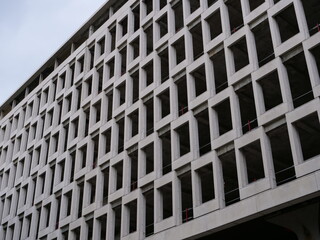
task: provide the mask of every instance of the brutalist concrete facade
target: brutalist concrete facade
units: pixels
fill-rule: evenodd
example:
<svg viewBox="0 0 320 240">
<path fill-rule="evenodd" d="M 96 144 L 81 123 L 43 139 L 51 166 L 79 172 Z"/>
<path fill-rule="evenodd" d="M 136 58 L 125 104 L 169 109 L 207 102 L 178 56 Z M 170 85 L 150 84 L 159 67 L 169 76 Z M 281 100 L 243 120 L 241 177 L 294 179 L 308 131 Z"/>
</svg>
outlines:
<svg viewBox="0 0 320 240">
<path fill-rule="evenodd" d="M 319 239 L 317 228 L 318 199 L 320 187 L 320 77 L 320 2 L 315 0 L 110 0 L 5 103 L 1 106 L 0 133 L 0 239 L 200 239 L 216 239 L 214 233 L 224 229 L 223 234 L 245 222 L 282 212 L 263 221 L 273 224 L 273 230 L 290 229 L 290 236 L 280 239 Z M 282 211 L 296 204 L 303 207 Z"/>
</svg>

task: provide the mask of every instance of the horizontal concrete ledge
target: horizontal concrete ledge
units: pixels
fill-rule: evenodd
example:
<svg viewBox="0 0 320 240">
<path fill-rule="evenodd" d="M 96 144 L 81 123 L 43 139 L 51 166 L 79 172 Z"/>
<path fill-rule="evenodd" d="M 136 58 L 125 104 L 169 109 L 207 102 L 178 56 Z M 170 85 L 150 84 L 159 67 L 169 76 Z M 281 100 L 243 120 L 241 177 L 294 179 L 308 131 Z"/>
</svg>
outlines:
<svg viewBox="0 0 320 240">
<path fill-rule="evenodd" d="M 319 194 L 320 188 L 318 184 L 320 177 L 320 170 L 311 174 L 307 175 L 288 183 L 274 189 L 268 190 L 219 210 L 214 211 L 195 219 L 191 221 L 155 234 L 147 238 L 148 240 L 169 239 L 194 239 L 199 237 L 205 233 L 205 235 L 216 232 L 249 220 L 253 219 L 294 204 L 308 200 Z"/>
</svg>

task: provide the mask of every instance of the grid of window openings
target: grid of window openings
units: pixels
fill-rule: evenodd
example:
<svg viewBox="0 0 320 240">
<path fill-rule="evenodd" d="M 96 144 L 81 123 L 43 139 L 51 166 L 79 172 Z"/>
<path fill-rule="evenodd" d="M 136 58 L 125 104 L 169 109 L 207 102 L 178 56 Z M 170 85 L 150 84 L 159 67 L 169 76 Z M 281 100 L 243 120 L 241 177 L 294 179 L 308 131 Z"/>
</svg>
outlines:
<svg viewBox="0 0 320 240">
<path fill-rule="evenodd" d="M 85 42 L 73 50 L 66 60 L 58 64 L 0 120 L 0 193 L 1 239 L 157 239 L 157 234 L 193 221 L 209 213 L 233 206 L 240 208 L 243 200 L 285 184 L 289 184 L 319 168 L 320 140 L 320 77 L 320 8 L 318 0 L 142 0 L 138 1 L 128 0 L 98 28 L 91 32 Z"/>
</svg>

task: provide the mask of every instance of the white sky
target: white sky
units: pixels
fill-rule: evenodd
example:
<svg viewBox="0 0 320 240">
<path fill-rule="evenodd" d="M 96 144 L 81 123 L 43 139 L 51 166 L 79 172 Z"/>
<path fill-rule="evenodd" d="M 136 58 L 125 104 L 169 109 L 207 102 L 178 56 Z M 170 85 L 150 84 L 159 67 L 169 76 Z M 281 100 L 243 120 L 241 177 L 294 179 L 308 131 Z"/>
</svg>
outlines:
<svg viewBox="0 0 320 240">
<path fill-rule="evenodd" d="M 43 65 L 46 60 L 54 54 L 59 47 L 63 44 L 94 14 L 106 0 L 0 0 L 0 106 L 4 103 L 37 69 Z"/>
</svg>

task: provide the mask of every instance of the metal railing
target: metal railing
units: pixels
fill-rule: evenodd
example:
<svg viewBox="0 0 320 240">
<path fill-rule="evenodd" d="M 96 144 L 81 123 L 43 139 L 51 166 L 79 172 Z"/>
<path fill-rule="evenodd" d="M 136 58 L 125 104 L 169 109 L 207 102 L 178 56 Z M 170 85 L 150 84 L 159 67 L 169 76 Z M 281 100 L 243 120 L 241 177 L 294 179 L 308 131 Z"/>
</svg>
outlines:
<svg viewBox="0 0 320 240">
<path fill-rule="evenodd" d="M 181 106 L 179 109 L 179 113 L 178 111 L 179 115 L 180 116 L 186 113 L 187 111 L 188 113 L 188 106 Z"/>
<path fill-rule="evenodd" d="M 146 237 L 150 236 L 154 234 L 154 224 L 152 223 L 153 224 L 146 225 L 145 229 L 145 233 L 144 231 L 145 234 L 145 238 Z"/>
<path fill-rule="evenodd" d="M 193 219 L 193 208 L 186 208 L 186 209 L 182 211 L 182 222 L 184 223 L 189 221 Z"/>
<path fill-rule="evenodd" d="M 225 192 L 225 203 L 227 206 L 237 202 L 241 200 L 240 199 L 239 188 L 236 188 L 227 192 Z M 236 195 L 233 197 L 231 196 Z"/>
<path fill-rule="evenodd" d="M 293 165 L 291 166 L 290 166 L 277 172 L 275 172 L 276 179 L 277 185 L 280 185 L 288 182 L 292 180 L 296 179 L 295 169 L 294 168 L 295 166 Z M 281 177 L 282 174 L 286 176 Z M 282 179 L 283 178 L 285 179 Z"/>
<path fill-rule="evenodd" d="M 233 28 L 231 31 L 232 34 L 239 30 L 240 29 L 245 25 L 243 24 L 242 24 L 238 26 Z"/>
<path fill-rule="evenodd" d="M 261 60 L 259 62 L 259 66 L 261 66 L 265 64 L 271 60 L 272 58 L 273 56 L 274 58 L 274 52 L 272 53 Z"/>
<path fill-rule="evenodd" d="M 318 22 L 315 26 L 310 29 L 309 28 L 309 32 L 311 35 L 316 33 L 319 32 L 320 32 L 320 25 Z"/>
<path fill-rule="evenodd" d="M 242 126 L 242 129 L 243 131 L 246 127 L 248 131 L 250 131 L 255 128 L 256 128 L 258 124 L 256 124 L 257 120 L 257 118 L 251 120 L 250 121 L 249 119 L 247 123 Z"/>
</svg>

